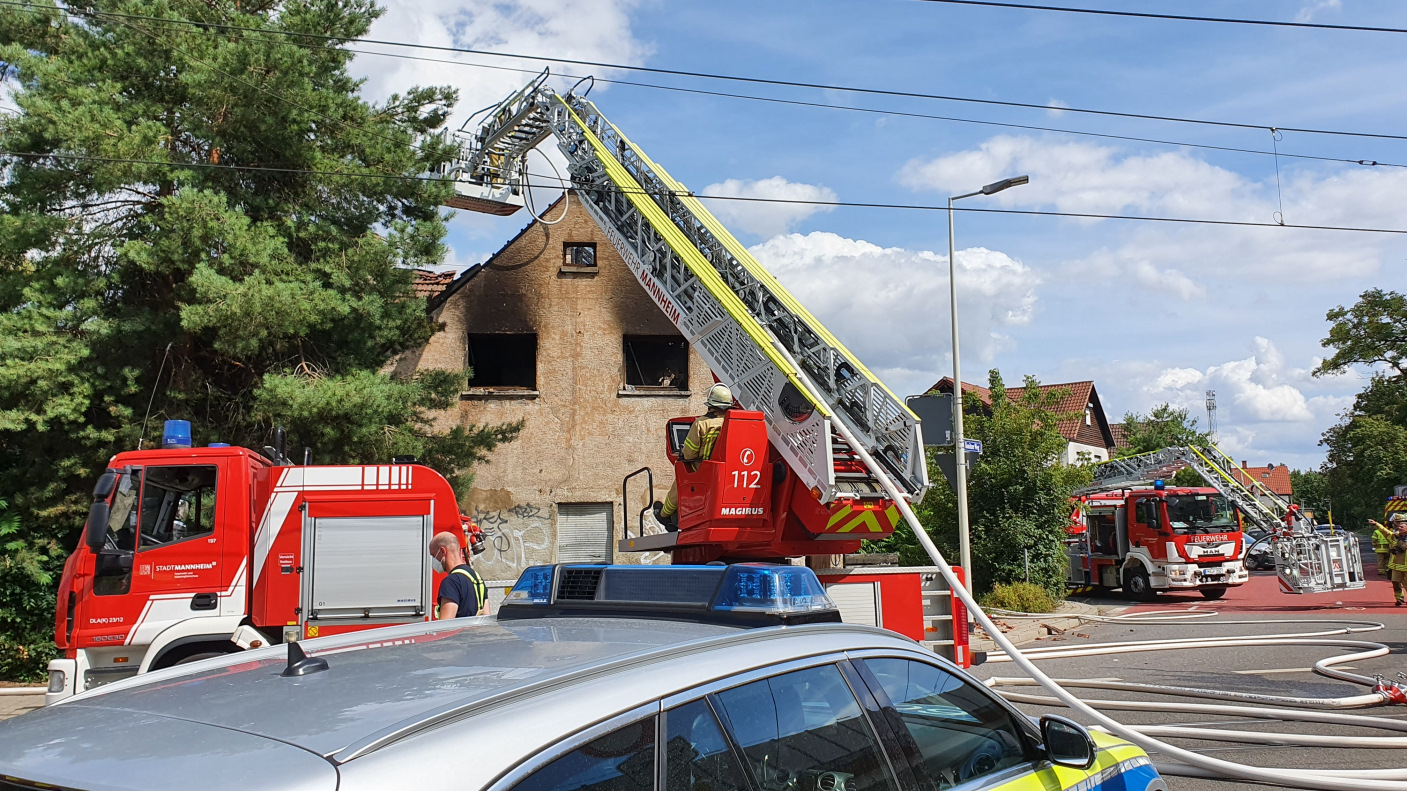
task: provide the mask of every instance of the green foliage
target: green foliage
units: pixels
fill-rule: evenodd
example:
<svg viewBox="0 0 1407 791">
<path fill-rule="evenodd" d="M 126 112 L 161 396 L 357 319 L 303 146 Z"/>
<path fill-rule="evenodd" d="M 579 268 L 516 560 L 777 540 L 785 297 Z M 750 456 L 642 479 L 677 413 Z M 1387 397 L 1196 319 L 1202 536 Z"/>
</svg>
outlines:
<svg viewBox="0 0 1407 791">
<path fill-rule="evenodd" d="M 1293 498 L 1303 509 L 1312 512 L 1319 523 L 1328 523 L 1332 504 L 1328 486 L 1328 478 L 1323 472 L 1314 470 L 1290 470 L 1290 475 Z"/>
<path fill-rule="evenodd" d="M 1209 485 L 1207 481 L 1194 469 L 1190 467 L 1184 467 L 1176 472 L 1171 479 L 1170 484 L 1179 487 L 1205 487 Z"/>
<path fill-rule="evenodd" d="M 984 609 L 993 609 L 1027 613 L 1047 613 L 1054 612 L 1060 599 L 1054 596 L 1046 588 L 1022 581 L 1006 584 L 996 584 L 989 592 L 978 600 Z"/>
<path fill-rule="evenodd" d="M 62 568 L 63 553 L 53 542 L 24 538 L 19 515 L 10 510 L 7 502 L 0 499 L 0 677 L 12 679 L 32 679 L 41 677 L 49 659 L 57 654 L 53 644 L 54 604 L 51 589 Z"/>
<path fill-rule="evenodd" d="M 395 355 L 423 344 L 439 329 L 411 290 L 411 268 L 437 264 L 444 257 L 442 204 L 453 188 L 444 182 L 417 178 L 449 161 L 452 147 L 437 136 L 456 94 L 448 88 L 413 88 L 379 105 L 362 100 L 339 44 L 363 35 L 379 12 L 370 0 L 94 0 L 43 9 L 0 7 L 0 79 L 9 80 L 20 114 L 1 116 L 0 157 L 0 486 L 23 518 L 16 539 L 36 553 L 0 584 L 5 603 L 52 595 L 52 559 L 77 541 L 93 480 L 114 451 L 136 447 L 150 398 L 152 427 L 171 417 L 191 420 L 197 444 L 215 440 L 261 448 L 279 423 L 289 426 L 291 446 L 311 446 L 319 462 L 383 461 L 396 452 L 418 455 L 466 487 L 468 467 L 517 432 L 514 426 L 460 428 L 437 434 L 425 415 L 452 403 L 461 371 L 398 379 L 384 372 Z M 3 640 L 28 644 L 40 621 L 12 615 L 28 604 L 8 610 Z M 228 27 L 205 28 L 102 15 L 97 12 L 198 20 Z M 332 39 L 240 34 L 253 26 Z"/>
<path fill-rule="evenodd" d="M 1325 431 L 1321 443 L 1327 450 L 1323 472 L 1325 508 L 1331 498 L 1336 522 L 1348 526 L 1361 526 L 1369 519 L 1382 520 L 1385 502 L 1396 485 L 1407 484 L 1407 388 L 1402 387 L 1407 364 L 1407 296 L 1391 291 L 1372 289 L 1365 291 L 1351 308 L 1337 307 L 1326 313 L 1331 329 L 1321 345 L 1334 351 L 1314 372 L 1316 376 L 1341 373 L 1355 366 L 1378 368 L 1338 424 Z M 1296 493 L 1300 493 L 1300 482 L 1295 482 Z"/>
<path fill-rule="evenodd" d="M 1188 409 L 1176 407 L 1166 402 L 1153 408 L 1147 416 L 1131 411 L 1124 416 L 1123 423 L 1128 446 L 1120 449 L 1117 454 L 1122 457 L 1157 451 L 1165 447 L 1194 445 L 1205 447 L 1210 441 L 1208 433 L 1198 430 L 1196 418 L 1190 417 Z"/>
<path fill-rule="evenodd" d="M 978 591 L 1026 579 L 1025 555 L 1030 552 L 1030 581 L 1058 597 L 1064 593 L 1066 578 L 1064 528 L 1070 513 L 1070 494 L 1093 478 L 1087 466 L 1065 466 L 1058 461 L 1067 444 L 1056 428 L 1057 421 L 1084 417 L 1054 412 L 1066 392 L 1059 390 L 1042 393 L 1035 378 L 1028 377 L 1018 399 L 1009 398 L 998 370 L 989 372 L 992 406 L 989 414 L 975 394 L 967 393 L 964 402 L 965 435 L 983 441 L 984 448 L 969 479 L 969 510 L 971 529 L 974 589 Z M 929 492 L 916 511 L 929 534 L 946 558 L 955 561 L 958 556 L 957 501 L 951 488 L 940 483 Z M 881 551 L 898 551 L 904 564 L 921 565 L 929 562 L 909 529 L 903 525 L 891 538 L 879 543 Z M 935 482 L 946 480 L 930 456 L 929 475 Z"/>
<path fill-rule="evenodd" d="M 1372 366 L 1380 363 L 1391 367 L 1399 378 L 1407 373 L 1407 317 L 1407 297 L 1394 291 L 1371 289 L 1361 294 L 1358 302 L 1350 308 L 1338 306 L 1328 312 L 1326 318 L 1332 324 L 1328 335 L 1320 344 L 1335 351 L 1313 371 L 1316 376 L 1341 373 L 1354 365 Z"/>
</svg>

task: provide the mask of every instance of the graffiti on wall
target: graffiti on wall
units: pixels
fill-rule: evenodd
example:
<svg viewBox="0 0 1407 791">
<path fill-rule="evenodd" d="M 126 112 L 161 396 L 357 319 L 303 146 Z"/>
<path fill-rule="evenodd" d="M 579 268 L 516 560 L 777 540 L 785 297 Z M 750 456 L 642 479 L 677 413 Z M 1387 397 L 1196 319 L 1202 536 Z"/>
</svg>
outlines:
<svg viewBox="0 0 1407 791">
<path fill-rule="evenodd" d="M 470 516 L 484 534 L 486 546 L 485 552 L 474 559 L 475 568 L 487 579 L 512 580 L 525 568 L 532 565 L 552 562 L 552 537 L 550 508 L 529 504 L 516 504 L 507 509 L 491 509 L 476 507 Z"/>
</svg>

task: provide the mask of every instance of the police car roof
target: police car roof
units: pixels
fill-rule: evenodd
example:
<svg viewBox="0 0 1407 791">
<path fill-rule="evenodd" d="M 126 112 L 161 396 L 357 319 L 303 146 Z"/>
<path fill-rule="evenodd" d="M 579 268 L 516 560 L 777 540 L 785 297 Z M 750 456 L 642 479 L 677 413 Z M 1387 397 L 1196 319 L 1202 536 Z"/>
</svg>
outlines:
<svg viewBox="0 0 1407 791">
<path fill-rule="evenodd" d="M 142 761 L 199 762 L 203 778 L 252 760 L 270 769 L 283 766 L 289 781 L 307 772 L 309 782 L 331 765 L 322 759 L 304 767 L 310 752 L 339 765 L 453 724 L 456 735 L 492 733 L 506 712 L 531 721 L 519 732 L 546 745 L 606 715 L 750 668 L 764 667 L 804 656 L 868 647 L 918 648 L 904 637 L 867 627 L 832 624 L 745 629 L 726 625 L 641 618 L 551 618 L 501 622 L 486 617 L 386 628 L 305 642 L 308 653 L 327 660 L 330 669 L 298 677 L 283 677 L 288 648 L 277 646 L 178 667 L 111 684 L 62 703 L 0 724 L 0 774 L 71 787 L 185 788 L 191 777 L 156 777 L 149 762 L 138 774 Z M 481 770 L 522 755 L 510 748 L 474 753 Z M 561 694 L 571 694 L 570 705 L 550 706 Z M 134 753 L 137 728 L 144 748 Z M 227 780 L 201 784 L 213 791 Z M 533 706 L 511 706 L 531 696 Z"/>
</svg>

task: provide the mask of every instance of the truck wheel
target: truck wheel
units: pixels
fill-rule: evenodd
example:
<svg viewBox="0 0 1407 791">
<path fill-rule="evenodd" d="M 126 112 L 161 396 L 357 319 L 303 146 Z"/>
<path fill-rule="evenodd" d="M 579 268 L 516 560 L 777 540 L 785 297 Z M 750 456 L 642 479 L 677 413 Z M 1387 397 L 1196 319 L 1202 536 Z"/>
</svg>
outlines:
<svg viewBox="0 0 1407 791">
<path fill-rule="evenodd" d="M 1213 600 L 1221 599 L 1227 592 L 1227 588 L 1201 588 L 1200 591 L 1204 599 Z"/>
<path fill-rule="evenodd" d="M 1136 568 L 1126 572 L 1124 578 L 1124 592 L 1128 597 L 1141 602 L 1149 602 L 1155 600 L 1157 593 L 1152 587 L 1150 578 L 1146 571 L 1141 568 Z"/>
</svg>

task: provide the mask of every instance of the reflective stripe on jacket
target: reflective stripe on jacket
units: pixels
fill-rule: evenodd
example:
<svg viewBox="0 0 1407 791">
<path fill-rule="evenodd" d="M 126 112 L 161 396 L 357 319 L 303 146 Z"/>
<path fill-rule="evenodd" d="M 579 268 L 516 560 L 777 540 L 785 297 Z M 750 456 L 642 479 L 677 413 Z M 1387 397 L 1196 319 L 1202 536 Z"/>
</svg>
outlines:
<svg viewBox="0 0 1407 791">
<path fill-rule="evenodd" d="M 451 573 L 461 574 L 469 579 L 474 589 L 477 600 L 477 607 L 474 614 L 483 609 L 487 602 L 487 588 L 485 583 L 479 575 L 471 569 L 456 568 Z"/>
</svg>

